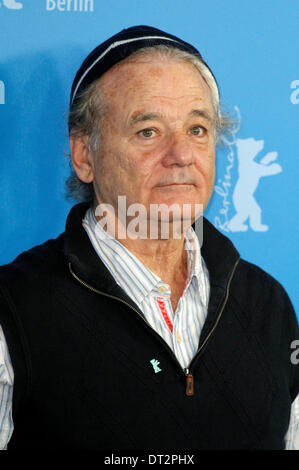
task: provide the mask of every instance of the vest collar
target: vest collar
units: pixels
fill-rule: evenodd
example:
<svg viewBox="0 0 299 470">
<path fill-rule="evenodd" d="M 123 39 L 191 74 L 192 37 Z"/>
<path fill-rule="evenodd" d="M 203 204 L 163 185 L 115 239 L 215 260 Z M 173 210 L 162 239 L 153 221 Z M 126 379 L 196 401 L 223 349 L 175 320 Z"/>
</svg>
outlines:
<svg viewBox="0 0 299 470">
<path fill-rule="evenodd" d="M 118 287 L 113 277 L 99 258 L 92 245 L 85 230 L 82 225 L 82 221 L 90 203 L 81 203 L 74 206 L 67 217 L 65 234 L 64 251 L 66 258 L 71 264 L 73 270 L 77 276 L 99 290 L 111 293 Z M 230 240 L 222 234 L 205 218 L 203 220 L 203 243 L 201 249 L 201 253 L 206 263 L 210 276 L 210 282 L 212 286 L 225 289 L 235 265 L 239 258 L 239 254 Z"/>
</svg>

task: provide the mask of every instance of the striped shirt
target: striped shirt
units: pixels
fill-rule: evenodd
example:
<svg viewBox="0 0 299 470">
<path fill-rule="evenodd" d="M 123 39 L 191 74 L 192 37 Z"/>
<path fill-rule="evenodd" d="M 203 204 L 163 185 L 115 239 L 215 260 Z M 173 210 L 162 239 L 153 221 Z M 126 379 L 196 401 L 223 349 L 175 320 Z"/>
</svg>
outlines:
<svg viewBox="0 0 299 470">
<path fill-rule="evenodd" d="M 186 368 L 196 352 L 200 334 L 207 314 L 210 287 L 208 270 L 200 253 L 200 246 L 196 235 L 192 228 L 187 231 L 185 241 L 188 257 L 188 276 L 185 287 L 174 313 L 170 300 L 170 287 L 145 266 L 128 250 L 120 243 L 104 231 L 96 222 L 93 211 L 89 208 L 82 223 L 96 252 L 113 276 L 116 281 L 140 308 L 149 324 L 165 341 L 173 351 L 182 367 Z M 8 443 L 13 431 L 12 408 L 12 399 L 14 374 L 8 350 L 3 331 L 0 324 L 0 449 L 6 449 Z M 299 450 L 299 395 L 292 404 L 289 427 L 286 437 L 286 450 Z"/>
<path fill-rule="evenodd" d="M 83 221 L 83 225 L 95 250 L 122 289 L 128 294 L 141 310 L 149 324 L 165 341 L 175 354 L 182 368 L 187 368 L 197 349 L 201 330 L 206 318 L 209 296 L 209 275 L 203 259 L 200 255 L 200 248 L 198 240 L 192 227 L 187 231 L 185 239 L 185 247 L 187 251 L 188 267 L 188 276 L 183 294 L 180 298 L 175 313 L 173 311 L 170 299 L 171 292 L 170 287 L 147 267 L 116 239 L 107 234 L 96 220 L 93 211 L 89 208 Z"/>
<path fill-rule="evenodd" d="M 0 324 L 0 449 L 6 449 L 7 444 L 11 436 L 13 431 L 12 410 L 12 401 L 13 385 L 14 375 L 10 358 L 3 331 Z"/>
</svg>

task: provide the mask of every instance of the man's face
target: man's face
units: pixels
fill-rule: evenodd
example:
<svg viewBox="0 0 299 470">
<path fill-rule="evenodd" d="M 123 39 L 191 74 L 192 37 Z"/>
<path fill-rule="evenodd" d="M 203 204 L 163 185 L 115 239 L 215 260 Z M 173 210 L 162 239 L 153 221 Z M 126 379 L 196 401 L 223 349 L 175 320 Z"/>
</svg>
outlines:
<svg viewBox="0 0 299 470">
<path fill-rule="evenodd" d="M 126 196 L 127 207 L 134 203 L 144 204 L 148 212 L 151 204 L 179 204 L 181 208 L 185 204 L 201 204 L 206 207 L 211 196 L 214 182 L 215 164 L 213 109 L 210 89 L 195 68 L 189 63 L 171 60 L 165 61 L 155 57 L 149 62 L 139 61 L 120 64 L 109 71 L 102 78 L 101 87 L 108 109 L 101 123 L 100 149 L 94 160 L 93 169 L 95 191 L 98 203 L 112 204 L 117 214 L 118 196 Z"/>
</svg>

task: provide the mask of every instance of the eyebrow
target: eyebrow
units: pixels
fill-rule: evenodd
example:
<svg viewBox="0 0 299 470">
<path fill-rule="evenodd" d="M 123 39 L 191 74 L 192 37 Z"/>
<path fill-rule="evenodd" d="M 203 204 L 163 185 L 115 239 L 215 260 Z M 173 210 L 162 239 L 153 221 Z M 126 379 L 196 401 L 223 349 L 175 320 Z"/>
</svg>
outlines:
<svg viewBox="0 0 299 470">
<path fill-rule="evenodd" d="M 132 126 L 139 122 L 142 122 L 156 119 L 160 119 L 163 117 L 162 114 L 158 113 L 140 113 L 132 116 L 130 120 L 129 125 Z M 209 112 L 203 109 L 193 109 L 188 115 L 188 117 L 201 117 L 211 122 L 213 119 Z"/>
<path fill-rule="evenodd" d="M 161 118 L 163 116 L 159 113 L 140 113 L 142 114 L 133 115 L 131 119 L 130 120 L 130 126 L 132 126 L 137 123 Z"/>
<path fill-rule="evenodd" d="M 213 121 L 213 119 L 209 112 L 203 109 L 193 109 L 189 114 L 190 116 L 201 117 L 209 121 Z"/>
</svg>

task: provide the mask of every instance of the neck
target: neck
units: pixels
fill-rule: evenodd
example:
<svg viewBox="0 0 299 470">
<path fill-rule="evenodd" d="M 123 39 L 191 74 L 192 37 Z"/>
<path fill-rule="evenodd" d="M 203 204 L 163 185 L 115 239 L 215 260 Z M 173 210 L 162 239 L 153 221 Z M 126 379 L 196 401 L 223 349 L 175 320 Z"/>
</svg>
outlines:
<svg viewBox="0 0 299 470">
<path fill-rule="evenodd" d="M 128 238 L 119 241 L 130 251 L 147 267 L 161 279 L 165 283 L 169 285 L 171 292 L 171 301 L 173 312 L 175 312 L 186 282 L 188 273 L 187 256 L 187 252 L 184 248 L 184 239 L 180 240 L 132 240 Z"/>
<path fill-rule="evenodd" d="M 186 251 L 184 248 L 184 239 L 174 240 L 173 239 L 163 240 L 159 239 L 155 240 L 140 240 L 142 239 L 133 240 L 129 238 L 118 240 L 141 261 L 145 265 L 152 271 L 160 277 L 162 281 L 171 284 L 178 277 L 178 273 L 184 272 L 187 276 L 187 260 Z"/>
<path fill-rule="evenodd" d="M 171 299 L 174 311 L 185 284 L 187 277 L 187 253 L 184 246 L 184 232 L 179 236 L 166 238 L 160 237 L 151 238 L 149 232 L 145 238 L 134 238 L 128 229 L 128 224 L 124 227 L 118 218 L 114 217 L 112 221 L 105 217 L 105 224 L 103 224 L 103 218 L 99 217 L 95 211 L 96 220 L 101 222 L 102 228 L 116 239 L 144 264 L 148 268 L 159 277 L 162 281 L 170 286 L 171 292 Z M 169 223 L 169 236 L 173 235 L 173 227 Z"/>
</svg>

